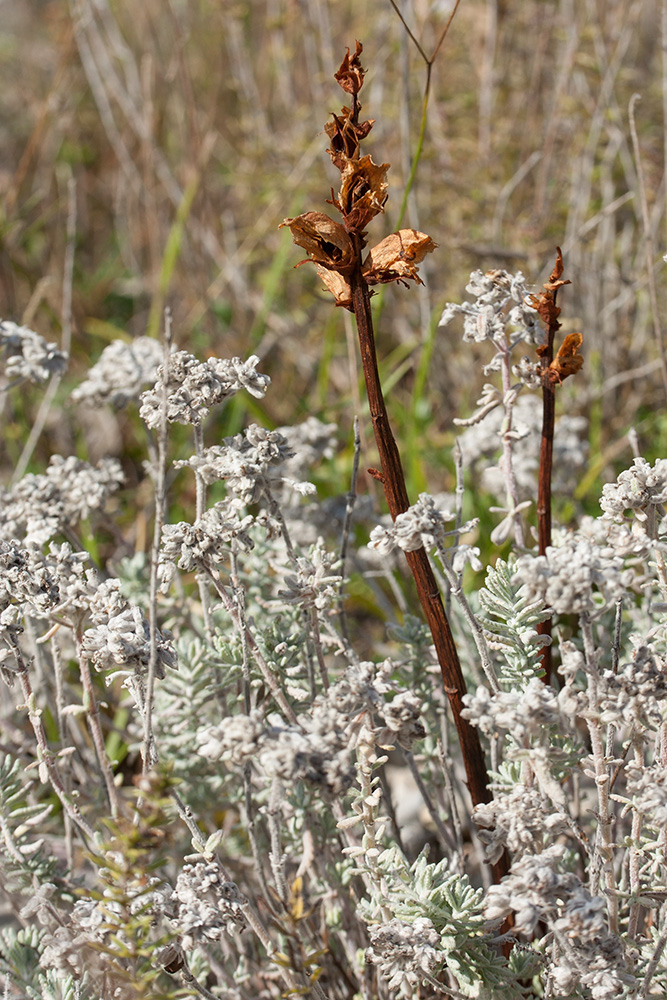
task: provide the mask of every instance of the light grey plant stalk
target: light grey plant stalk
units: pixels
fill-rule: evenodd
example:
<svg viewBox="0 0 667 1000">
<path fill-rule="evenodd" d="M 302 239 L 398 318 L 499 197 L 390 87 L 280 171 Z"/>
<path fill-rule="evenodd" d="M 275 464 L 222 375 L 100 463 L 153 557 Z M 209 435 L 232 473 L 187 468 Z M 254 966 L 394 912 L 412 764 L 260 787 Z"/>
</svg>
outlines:
<svg viewBox="0 0 667 1000">
<path fill-rule="evenodd" d="M 83 689 L 83 701 L 99 767 L 102 773 L 108 796 L 112 818 L 117 819 L 120 812 L 120 801 L 114 778 L 113 769 L 106 750 L 97 700 L 92 680 L 89 661 L 82 645 L 82 629 L 79 624 L 75 629 L 75 638 L 77 658 Z"/>
<path fill-rule="evenodd" d="M 150 647 L 143 718 L 142 762 L 144 775 L 155 765 L 158 759 L 152 724 L 155 679 L 158 657 L 157 631 L 158 627 L 158 576 L 160 544 L 165 517 L 167 499 L 166 490 L 168 407 L 167 387 L 169 383 L 169 367 L 172 348 L 172 322 L 171 311 L 167 308 L 164 319 L 163 362 L 164 373 L 157 426 L 157 444 L 155 464 L 153 470 L 155 507 L 150 569 L 149 615 Z"/>
<path fill-rule="evenodd" d="M 204 634 L 210 643 L 213 638 L 213 633 L 211 621 L 209 588 L 206 576 L 201 573 L 197 573 L 197 581 L 202 609 L 202 615 L 204 627 Z M 194 470 L 195 480 L 195 491 L 196 503 L 195 510 L 197 520 L 202 518 L 206 509 L 206 482 L 196 466 Z M 204 449 L 202 424 L 193 424 L 193 436 L 195 447 L 195 454 L 197 458 L 201 458 Z"/>
</svg>

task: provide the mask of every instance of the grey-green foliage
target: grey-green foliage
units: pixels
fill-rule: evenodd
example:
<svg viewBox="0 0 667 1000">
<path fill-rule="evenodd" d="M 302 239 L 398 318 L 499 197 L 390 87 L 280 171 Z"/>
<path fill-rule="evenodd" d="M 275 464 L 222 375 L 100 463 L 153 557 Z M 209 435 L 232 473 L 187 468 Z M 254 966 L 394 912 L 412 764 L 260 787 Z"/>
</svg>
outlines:
<svg viewBox="0 0 667 1000">
<path fill-rule="evenodd" d="M 156 689 L 155 704 L 155 726 L 163 762 L 171 767 L 175 776 L 186 781 L 196 801 L 198 791 L 205 797 L 209 797 L 216 784 L 216 770 L 207 759 L 196 753 L 195 734 L 208 724 L 215 724 L 223 713 L 217 694 L 227 678 L 230 668 L 235 674 L 236 666 L 228 668 L 207 643 L 190 633 L 178 643 L 178 668 L 168 670 L 165 678 Z M 193 801 L 193 806 L 201 803 Z"/>
<path fill-rule="evenodd" d="M 535 626 L 549 618 L 549 613 L 545 612 L 541 603 L 530 603 L 520 595 L 521 587 L 514 580 L 516 566 L 498 559 L 494 567 L 489 566 L 484 587 L 479 592 L 480 611 L 478 617 L 490 647 L 501 654 L 499 681 L 508 688 L 523 688 L 532 677 L 541 675 L 540 651 L 548 642 L 548 638 L 538 634 Z"/>
<path fill-rule="evenodd" d="M 406 614 L 402 625 L 393 624 L 388 627 L 389 636 L 402 646 L 402 652 L 405 657 L 406 665 L 410 672 L 410 679 L 413 686 L 421 686 L 426 684 L 431 689 L 432 681 L 426 669 L 433 660 L 431 650 L 433 639 L 427 624 L 421 619 L 411 614 Z"/>
<path fill-rule="evenodd" d="M 5 981 L 5 996 L 10 1000 L 58 1000 L 98 1000 L 97 995 L 90 992 L 85 983 L 85 977 L 79 982 L 67 973 L 56 973 L 52 970 L 43 970 L 40 966 L 42 948 L 40 931 L 34 927 L 19 929 L 5 926 L 0 933 L 0 973 Z"/>
<path fill-rule="evenodd" d="M 522 996 L 522 991 L 514 982 L 515 976 L 485 931 L 484 890 L 471 885 L 467 876 L 450 870 L 448 858 L 432 864 L 428 862 L 427 850 L 422 851 L 413 864 L 409 865 L 403 854 L 395 845 L 380 854 L 378 864 L 383 874 L 388 893 L 387 902 L 394 917 L 412 924 L 417 918 L 429 918 L 440 937 L 443 963 L 456 978 L 459 991 L 466 996 L 491 996 L 508 1000 Z"/>
<path fill-rule="evenodd" d="M 43 824 L 52 810 L 52 805 L 43 803 L 29 804 L 28 799 L 33 783 L 21 781 L 22 768 L 19 761 L 7 753 L 0 763 L 0 865 L 3 875 L 3 887 L 8 892 L 32 888 L 35 878 L 41 881 L 49 881 L 55 868 L 54 860 L 45 856 L 42 850 L 42 838 L 32 836 L 33 830 Z"/>
</svg>

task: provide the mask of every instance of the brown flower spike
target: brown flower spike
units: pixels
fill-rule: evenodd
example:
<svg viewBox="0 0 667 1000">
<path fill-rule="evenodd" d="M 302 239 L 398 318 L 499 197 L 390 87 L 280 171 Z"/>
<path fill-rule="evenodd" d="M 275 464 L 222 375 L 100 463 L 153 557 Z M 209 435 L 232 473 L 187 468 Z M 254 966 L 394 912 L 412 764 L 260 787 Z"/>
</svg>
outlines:
<svg viewBox="0 0 667 1000">
<path fill-rule="evenodd" d="M 334 296 L 335 304 L 354 312 L 350 276 L 358 265 L 367 285 L 413 281 L 421 283 L 416 266 L 438 245 L 429 237 L 412 229 L 404 229 L 387 237 L 370 251 L 362 263 L 360 255 L 366 244 L 366 228 L 375 216 L 383 212 L 388 190 L 387 174 L 390 165 L 386 163 L 376 164 L 370 155 L 360 156 L 360 142 L 367 137 L 373 127 L 373 121 L 358 122 L 360 106 L 356 97 L 362 86 L 365 72 L 359 61 L 363 46 L 357 41 L 355 53 L 351 57 L 349 48 L 335 77 L 343 89 L 352 96 L 352 107 L 342 107 L 340 115 L 332 114 L 333 121 L 324 126 L 331 143 L 328 153 L 342 176 L 337 196 L 332 195 L 330 202 L 340 213 L 343 223 L 337 222 L 324 213 L 308 212 L 295 218 L 285 219 L 282 225 L 290 228 L 294 242 L 305 249 L 327 288 Z"/>
<path fill-rule="evenodd" d="M 437 246 L 428 235 L 408 228 L 387 236 L 364 256 L 367 225 L 383 211 L 387 196 L 387 163 L 376 164 L 369 155 L 361 156 L 359 143 L 369 135 L 373 121 L 360 122 L 358 94 L 363 84 L 364 70 L 359 61 L 363 46 L 358 42 L 353 56 L 348 51 L 335 77 L 352 101 L 324 127 L 331 143 L 328 153 L 342 176 L 337 196 L 332 192 L 330 203 L 341 215 L 341 224 L 322 213 L 311 212 L 283 222 L 291 231 L 295 242 L 305 249 L 337 305 L 354 312 L 370 413 L 382 471 L 368 470 L 381 481 L 392 519 L 408 509 L 409 501 L 400 455 L 392 431 L 380 382 L 370 304 L 371 284 L 420 282 L 417 266 Z M 473 804 L 488 802 L 493 798 L 478 732 L 461 715 L 466 688 L 456 647 L 431 565 L 424 547 L 405 554 L 433 640 L 442 673 L 443 685 L 451 706 L 464 761 L 468 786 Z M 507 854 L 492 866 L 497 881 L 509 870 Z"/>
</svg>

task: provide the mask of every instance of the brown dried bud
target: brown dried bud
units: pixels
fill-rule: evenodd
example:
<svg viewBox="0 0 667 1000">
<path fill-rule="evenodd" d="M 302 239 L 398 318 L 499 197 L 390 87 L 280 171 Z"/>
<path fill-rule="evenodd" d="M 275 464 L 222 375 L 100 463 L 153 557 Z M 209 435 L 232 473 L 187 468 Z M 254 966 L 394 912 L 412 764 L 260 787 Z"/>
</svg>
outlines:
<svg viewBox="0 0 667 1000">
<path fill-rule="evenodd" d="M 364 263 L 363 272 L 368 284 L 384 283 L 409 279 L 421 284 L 416 265 L 438 246 L 429 236 L 413 229 L 405 229 L 388 236 L 369 252 Z"/>
<path fill-rule="evenodd" d="M 309 212 L 291 219 L 285 219 L 280 228 L 287 225 L 291 230 L 293 241 L 307 251 L 311 259 L 325 268 L 343 272 L 351 270 L 355 261 L 355 250 L 351 237 L 343 226 L 324 213 L 316 212 Z"/>
<path fill-rule="evenodd" d="M 338 204 L 348 229 L 358 233 L 362 232 L 373 217 L 384 211 L 383 207 L 387 199 L 387 186 L 386 175 L 390 164 L 375 164 L 371 156 L 367 155 L 359 159 L 348 160 L 342 169 L 341 182 Z"/>
<path fill-rule="evenodd" d="M 347 48 L 346 55 L 343 60 L 339 69 L 334 75 L 342 89 L 348 93 L 356 95 L 362 87 L 365 71 L 362 67 L 359 61 L 359 57 L 363 49 L 363 45 L 357 40 L 355 53 L 351 58 L 349 48 Z"/>
<path fill-rule="evenodd" d="M 352 312 L 352 296 L 351 287 L 346 277 L 338 272 L 316 264 L 316 270 L 329 291 L 333 293 L 335 301 L 335 305 L 346 308 Z"/>
</svg>

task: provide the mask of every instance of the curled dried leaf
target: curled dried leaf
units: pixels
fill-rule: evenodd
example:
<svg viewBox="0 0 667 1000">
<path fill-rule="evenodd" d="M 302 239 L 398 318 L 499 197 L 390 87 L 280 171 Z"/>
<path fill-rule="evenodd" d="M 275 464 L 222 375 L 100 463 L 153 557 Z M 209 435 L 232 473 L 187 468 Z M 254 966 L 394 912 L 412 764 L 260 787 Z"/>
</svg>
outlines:
<svg viewBox="0 0 667 1000">
<path fill-rule="evenodd" d="M 346 308 L 352 312 L 352 296 L 351 287 L 346 277 L 338 272 L 316 264 L 316 270 L 329 291 L 333 293 L 335 301 L 335 305 Z"/>
<path fill-rule="evenodd" d="M 345 56 L 338 71 L 334 75 L 341 88 L 348 93 L 356 95 L 362 87 L 365 71 L 359 62 L 359 57 L 363 49 L 363 44 L 356 40 L 356 49 L 354 55 L 350 57 L 350 49 L 347 48 Z"/>
<path fill-rule="evenodd" d="M 349 230 L 361 233 L 374 216 L 384 211 L 388 185 L 386 177 L 390 164 L 374 164 L 371 155 L 357 159 L 347 160 L 342 170 L 338 205 Z"/>
<path fill-rule="evenodd" d="M 344 227 L 324 213 L 316 212 L 309 212 L 297 217 L 284 220 L 280 227 L 289 226 L 294 243 L 306 250 L 312 260 L 326 268 L 344 272 L 351 269 L 355 260 L 355 251 L 351 238 Z"/>
<path fill-rule="evenodd" d="M 364 263 L 363 272 L 368 283 L 372 284 L 411 279 L 421 284 L 416 265 L 438 246 L 429 236 L 413 229 L 405 229 L 388 236 L 369 252 Z"/>
<path fill-rule="evenodd" d="M 578 372 L 584 364 L 584 358 L 579 352 L 583 339 L 582 334 L 577 332 L 566 336 L 555 358 L 544 372 L 544 378 L 553 384 L 562 382 L 565 378 Z"/>
</svg>

